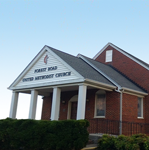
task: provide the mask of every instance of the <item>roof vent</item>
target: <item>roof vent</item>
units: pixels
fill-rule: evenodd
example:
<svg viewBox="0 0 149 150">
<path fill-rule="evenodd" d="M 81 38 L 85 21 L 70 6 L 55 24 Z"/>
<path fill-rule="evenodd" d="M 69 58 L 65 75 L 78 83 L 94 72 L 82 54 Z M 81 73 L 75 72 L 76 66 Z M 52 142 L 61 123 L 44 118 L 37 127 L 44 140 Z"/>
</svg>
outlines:
<svg viewBox="0 0 149 150">
<path fill-rule="evenodd" d="M 112 58 L 113 50 L 108 50 L 107 49 L 106 54 L 105 62 L 112 62 Z"/>
</svg>

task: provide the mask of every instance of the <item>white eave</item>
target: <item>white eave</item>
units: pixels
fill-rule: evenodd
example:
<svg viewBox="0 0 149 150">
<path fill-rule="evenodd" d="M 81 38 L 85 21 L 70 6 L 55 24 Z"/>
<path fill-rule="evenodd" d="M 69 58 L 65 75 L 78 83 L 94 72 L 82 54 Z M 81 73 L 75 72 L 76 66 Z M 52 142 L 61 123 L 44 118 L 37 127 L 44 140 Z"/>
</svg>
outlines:
<svg viewBox="0 0 149 150">
<path fill-rule="evenodd" d="M 116 90 L 117 87 L 116 86 L 107 84 L 100 82 L 89 79 L 86 78 L 84 81 L 84 83 L 85 83 L 89 86 L 91 86 L 99 88 L 99 86 L 101 90 L 102 89 L 109 91 Z"/>
<path fill-rule="evenodd" d="M 123 94 L 124 93 L 128 93 L 129 94 L 138 96 L 143 97 L 148 95 L 148 93 L 142 92 L 135 90 L 130 89 L 128 88 L 122 87 Z"/>
</svg>

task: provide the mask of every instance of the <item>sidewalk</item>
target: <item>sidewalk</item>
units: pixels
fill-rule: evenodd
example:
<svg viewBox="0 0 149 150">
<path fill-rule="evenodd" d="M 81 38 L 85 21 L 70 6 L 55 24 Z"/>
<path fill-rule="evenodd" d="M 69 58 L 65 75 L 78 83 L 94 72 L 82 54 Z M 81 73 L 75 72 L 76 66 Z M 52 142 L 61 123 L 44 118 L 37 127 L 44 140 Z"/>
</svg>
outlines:
<svg viewBox="0 0 149 150">
<path fill-rule="evenodd" d="M 97 144 L 87 144 L 89 145 L 85 145 L 87 146 L 80 150 L 96 150 L 97 148 Z"/>
</svg>

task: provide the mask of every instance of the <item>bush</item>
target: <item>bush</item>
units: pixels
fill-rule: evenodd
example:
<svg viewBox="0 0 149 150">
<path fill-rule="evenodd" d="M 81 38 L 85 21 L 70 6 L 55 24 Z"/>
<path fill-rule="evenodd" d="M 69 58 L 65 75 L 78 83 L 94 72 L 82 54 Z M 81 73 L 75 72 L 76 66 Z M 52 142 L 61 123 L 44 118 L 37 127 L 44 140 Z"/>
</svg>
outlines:
<svg viewBox="0 0 149 150">
<path fill-rule="evenodd" d="M 103 137 L 99 140 L 98 145 L 98 149 L 101 150 L 149 150 L 149 137 L 147 135 L 143 134 L 139 134 L 131 136 L 130 137 L 122 135 L 118 136 L 119 137 L 115 137 L 108 135 L 103 135 Z"/>
<path fill-rule="evenodd" d="M 99 140 L 98 145 L 98 149 L 103 150 L 116 150 L 115 143 L 115 137 L 108 135 L 102 135 L 104 136 L 100 139 Z"/>
<path fill-rule="evenodd" d="M 74 120 L 54 121 L 45 121 L 39 120 L 41 121 L 33 120 L 23 120 L 25 119 L 20 120 L 12 119 L 9 118 L 4 120 L 0 120 L 0 150 L 20 150 L 18 149 L 27 150 L 73 150 L 71 149 L 79 150 L 85 146 L 87 144 L 88 140 L 88 136 L 87 127 L 89 126 L 89 122 L 86 120 Z"/>
</svg>

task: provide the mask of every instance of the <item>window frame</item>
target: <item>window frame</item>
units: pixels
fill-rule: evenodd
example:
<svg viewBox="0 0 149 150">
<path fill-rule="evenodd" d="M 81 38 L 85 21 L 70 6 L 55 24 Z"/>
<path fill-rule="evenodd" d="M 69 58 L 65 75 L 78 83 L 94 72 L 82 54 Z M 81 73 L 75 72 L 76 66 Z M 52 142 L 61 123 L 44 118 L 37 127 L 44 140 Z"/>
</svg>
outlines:
<svg viewBox="0 0 149 150">
<path fill-rule="evenodd" d="M 96 92 L 95 95 L 95 101 L 94 114 L 94 118 L 105 118 L 106 116 L 106 92 L 104 90 L 100 90 Z M 105 111 L 105 115 L 103 116 L 97 116 L 96 111 L 97 113 L 97 107 L 96 103 L 97 99 L 97 95 L 103 95 L 104 93 L 105 97 L 105 109 L 104 107 Z"/>
<path fill-rule="evenodd" d="M 105 62 L 112 62 L 113 56 L 113 50 L 108 50 L 106 51 Z"/>
<path fill-rule="evenodd" d="M 142 97 L 138 97 L 138 101 L 140 99 L 141 100 L 141 106 L 140 107 L 141 107 L 141 117 L 140 116 L 138 116 L 138 111 L 137 111 L 137 117 L 138 119 L 144 119 L 144 117 L 143 117 L 143 98 Z M 137 110 L 138 110 L 138 107 L 137 107 Z M 138 103 L 137 104 L 138 104 Z M 138 106 L 138 105 L 137 105 Z"/>
</svg>

